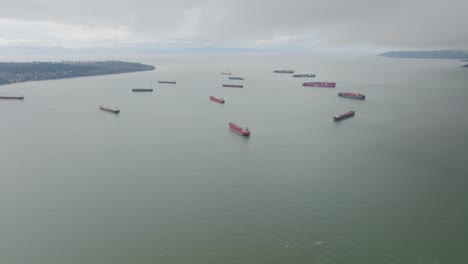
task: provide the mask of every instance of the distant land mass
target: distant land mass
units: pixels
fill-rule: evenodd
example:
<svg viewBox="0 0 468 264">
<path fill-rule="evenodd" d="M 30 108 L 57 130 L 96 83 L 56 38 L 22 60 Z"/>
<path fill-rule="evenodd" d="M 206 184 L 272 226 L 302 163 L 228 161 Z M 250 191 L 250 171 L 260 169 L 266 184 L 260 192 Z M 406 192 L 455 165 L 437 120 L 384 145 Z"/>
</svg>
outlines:
<svg viewBox="0 0 468 264">
<path fill-rule="evenodd" d="M 395 51 L 387 52 L 377 55 L 379 56 L 397 58 L 412 58 L 435 59 L 468 59 L 468 55 L 465 51 L 459 50 L 436 50 L 432 51 Z"/>
<path fill-rule="evenodd" d="M 7 84 L 30 81 L 62 79 L 66 78 L 90 76 L 124 73 L 155 70 L 155 66 L 136 63 L 117 61 L 65 61 L 61 62 L 29 62 L 25 63 L 21 62 L 0 62 L 0 85 Z"/>
</svg>

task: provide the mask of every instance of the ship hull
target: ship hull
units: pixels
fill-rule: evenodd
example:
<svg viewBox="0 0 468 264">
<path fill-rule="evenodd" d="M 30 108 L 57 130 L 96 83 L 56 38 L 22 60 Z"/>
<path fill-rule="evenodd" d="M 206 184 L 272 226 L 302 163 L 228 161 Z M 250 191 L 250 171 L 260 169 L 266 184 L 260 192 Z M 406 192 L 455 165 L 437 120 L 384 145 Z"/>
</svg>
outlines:
<svg viewBox="0 0 468 264">
<path fill-rule="evenodd" d="M 0 96 L 0 99 L 7 100 L 23 100 L 24 98 L 24 96 Z"/>
<path fill-rule="evenodd" d="M 211 96 L 208 98 L 212 101 L 217 102 L 223 104 L 225 103 L 225 100 L 221 98 L 217 98 L 213 96 Z"/>
<path fill-rule="evenodd" d="M 274 70 L 273 73 L 279 73 L 290 74 L 294 74 L 294 70 Z"/>
<path fill-rule="evenodd" d="M 362 94 L 356 93 L 338 93 L 339 98 L 340 97 L 352 99 L 361 100 L 365 100 L 366 96 Z"/>
<path fill-rule="evenodd" d="M 355 116 L 355 112 L 354 111 L 350 111 L 348 112 L 337 116 L 333 116 L 335 117 L 333 118 L 335 122 L 341 121 Z"/>
<path fill-rule="evenodd" d="M 153 89 L 132 89 L 133 92 L 153 92 Z"/>
<path fill-rule="evenodd" d="M 120 112 L 120 110 L 118 109 L 112 109 L 100 106 L 100 110 L 106 112 L 117 114 L 121 113 Z"/>
<path fill-rule="evenodd" d="M 242 128 L 237 125 L 233 123 L 229 123 L 229 129 L 234 132 L 245 137 L 249 137 L 250 135 L 250 131 L 246 128 L 247 129 Z"/>
<path fill-rule="evenodd" d="M 243 85 L 235 85 L 224 84 L 221 86 L 225 87 L 236 88 L 243 88 Z"/>
<path fill-rule="evenodd" d="M 244 80 L 244 78 L 240 77 L 230 77 L 227 79 L 234 80 Z"/>
<path fill-rule="evenodd" d="M 298 78 L 314 78 L 317 76 L 314 74 L 295 74 L 297 75 L 293 75 L 293 77 Z"/>
<path fill-rule="evenodd" d="M 308 87 L 312 87 L 329 88 L 334 88 L 336 87 L 336 83 L 332 82 L 307 82 L 303 83 L 303 86 Z"/>
<path fill-rule="evenodd" d="M 176 82 L 174 81 L 158 81 L 158 83 L 165 84 L 176 84 Z"/>
</svg>

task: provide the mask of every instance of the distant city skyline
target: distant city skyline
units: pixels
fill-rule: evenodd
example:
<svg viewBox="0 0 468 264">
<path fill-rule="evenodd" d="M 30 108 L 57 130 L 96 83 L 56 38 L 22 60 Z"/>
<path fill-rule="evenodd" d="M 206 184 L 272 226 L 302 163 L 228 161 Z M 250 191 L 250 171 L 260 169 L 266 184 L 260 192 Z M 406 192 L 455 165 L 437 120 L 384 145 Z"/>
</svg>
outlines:
<svg viewBox="0 0 468 264">
<path fill-rule="evenodd" d="M 7 52 L 105 51 L 109 50 L 135 52 L 220 51 L 278 50 L 293 51 L 322 49 L 353 50 L 416 49 L 468 49 L 468 32 L 464 29 L 468 2 L 459 0 L 443 1 L 439 0 L 383 1 L 362 0 L 346 1 L 333 0 L 251 1 L 177 0 L 171 1 L 129 0 L 71 1 L 45 0 L 36 1 L 30 0 L 7 1 L 0 0 L 0 51 Z"/>
</svg>

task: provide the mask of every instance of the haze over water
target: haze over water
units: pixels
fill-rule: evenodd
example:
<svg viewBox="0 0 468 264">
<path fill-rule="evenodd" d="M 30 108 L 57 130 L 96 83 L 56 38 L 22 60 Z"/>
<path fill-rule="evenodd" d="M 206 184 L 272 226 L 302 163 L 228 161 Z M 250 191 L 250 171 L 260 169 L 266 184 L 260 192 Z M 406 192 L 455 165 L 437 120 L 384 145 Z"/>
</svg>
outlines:
<svg viewBox="0 0 468 264">
<path fill-rule="evenodd" d="M 468 72 L 457 61 L 391 59 L 372 56 L 233 54 L 173 54 L 122 59 L 156 65 L 157 71 L 60 80 L 22 83 L 0 87 L 0 94 L 25 95 L 25 101 L 0 101 L 0 218 L 0 263 L 72 264 L 123 263 L 225 263 L 432 263 L 465 263 L 468 240 L 467 175 L 468 98 L 467 94 Z M 226 70 L 245 78 L 243 89 L 221 87 L 221 83 L 236 83 L 219 74 Z M 249 127 L 252 132 L 251 138 L 244 138 L 228 130 L 230 120 Z M 316 79 L 293 78 L 286 74 L 272 74 L 274 69 L 294 69 L 298 73 L 317 73 Z M 301 87 L 303 81 L 337 81 L 337 89 Z M 338 91 L 362 92 L 368 97 L 364 102 L 336 97 Z M 355 109 L 356 117 L 337 123 L 332 122 L 333 114 Z M 120 116 L 98 110 L 100 104 L 121 109 Z M 132 93 L 131 88 L 154 87 L 154 93 Z M 207 100 L 210 95 L 224 97 L 227 104 L 221 105 Z M 157 84 L 157 80 L 177 80 L 177 85 Z"/>
</svg>

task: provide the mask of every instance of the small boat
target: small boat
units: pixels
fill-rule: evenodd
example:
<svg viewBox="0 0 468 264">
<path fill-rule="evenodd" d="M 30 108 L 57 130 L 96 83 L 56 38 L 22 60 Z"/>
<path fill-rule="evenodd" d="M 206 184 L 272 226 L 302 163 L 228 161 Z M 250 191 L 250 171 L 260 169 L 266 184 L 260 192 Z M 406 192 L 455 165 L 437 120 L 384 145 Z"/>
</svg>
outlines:
<svg viewBox="0 0 468 264">
<path fill-rule="evenodd" d="M 241 88 L 243 88 L 243 85 L 239 85 L 229 84 L 224 84 L 221 86 L 226 87 Z"/>
<path fill-rule="evenodd" d="M 212 101 L 213 101 L 223 104 L 225 103 L 225 100 L 222 98 L 217 98 L 213 96 L 211 96 L 208 98 Z"/>
<path fill-rule="evenodd" d="M 113 113 L 115 114 L 119 114 L 120 112 L 120 111 L 117 107 L 114 109 L 108 108 L 101 105 L 100 108 L 100 110 L 107 112 Z"/>
<path fill-rule="evenodd" d="M 316 76 L 316 74 L 296 74 L 294 75 L 293 76 L 293 77 L 304 78 L 315 78 Z"/>
<path fill-rule="evenodd" d="M 339 92 L 338 95 L 340 97 L 349 98 L 354 99 L 365 100 L 366 96 L 365 95 L 360 93 L 344 92 Z"/>
<path fill-rule="evenodd" d="M 240 77 L 230 77 L 227 79 L 234 80 L 244 80 L 244 78 Z"/>
<path fill-rule="evenodd" d="M 248 128 L 243 128 L 236 124 L 232 122 L 230 122 L 229 125 L 230 130 L 231 130 L 243 136 L 250 136 L 250 132 Z"/>
<path fill-rule="evenodd" d="M 310 87 L 317 87 L 330 88 L 334 88 L 336 87 L 336 83 L 334 82 L 307 82 L 303 83 L 303 86 Z"/>
<path fill-rule="evenodd" d="M 353 110 L 349 111 L 345 113 L 339 114 L 335 114 L 334 119 L 334 121 L 340 121 L 354 116 L 355 115 L 355 111 L 351 111 Z"/>
<path fill-rule="evenodd" d="M 153 92 L 153 89 L 151 88 L 135 88 L 131 90 L 134 92 Z"/>
<path fill-rule="evenodd" d="M 158 83 L 169 84 L 176 84 L 176 81 L 158 81 Z"/>
<path fill-rule="evenodd" d="M 294 74 L 294 70 L 275 70 L 272 72 L 277 73 L 281 73 L 290 74 Z"/>
<path fill-rule="evenodd" d="M 221 75 L 232 75 L 232 73 L 230 72 L 222 72 Z"/>
<path fill-rule="evenodd" d="M 22 95 L 20 96 L 0 96 L 0 99 L 11 100 L 23 100 L 24 98 L 24 96 Z"/>
</svg>

